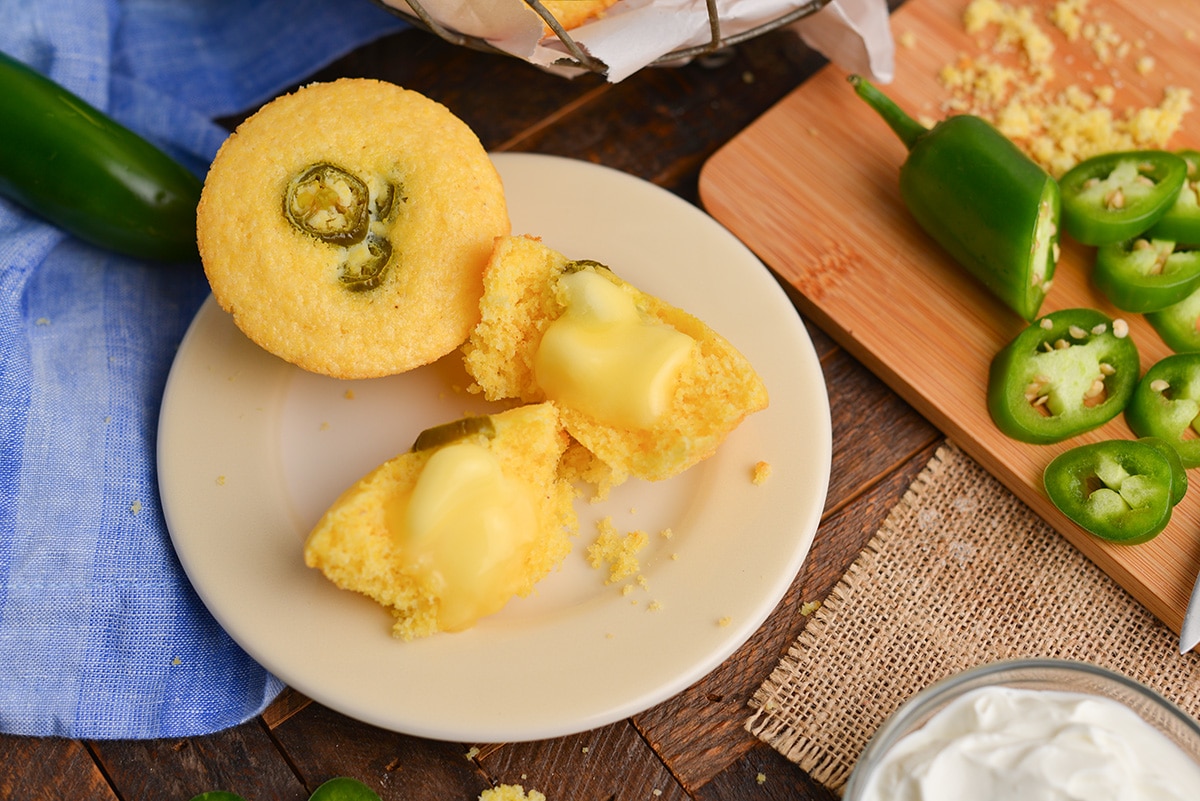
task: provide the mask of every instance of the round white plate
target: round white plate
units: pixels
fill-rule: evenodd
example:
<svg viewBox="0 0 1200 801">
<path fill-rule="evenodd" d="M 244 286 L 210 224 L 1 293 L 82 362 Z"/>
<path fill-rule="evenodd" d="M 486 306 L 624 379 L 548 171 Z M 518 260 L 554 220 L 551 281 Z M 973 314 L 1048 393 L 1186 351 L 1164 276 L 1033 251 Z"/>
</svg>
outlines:
<svg viewBox="0 0 1200 801">
<path fill-rule="evenodd" d="M 772 405 L 747 419 L 709 460 L 664 483 L 628 482 L 600 503 L 576 502 L 582 525 L 571 556 L 529 598 L 516 600 L 469 631 L 406 642 L 390 637 L 391 615 L 362 596 L 340 590 L 302 562 L 305 534 L 342 490 L 381 462 L 407 449 L 421 429 L 488 406 L 463 390 L 467 380 L 458 354 L 400 376 L 368 381 L 337 381 L 300 370 L 255 347 L 210 298 L 201 308 L 179 349 L 164 395 L 159 434 L 159 487 L 171 537 L 187 575 L 214 617 L 251 656 L 294 689 L 339 712 L 390 730 L 451 741 L 492 742 L 540 739 L 588 730 L 638 713 L 686 688 L 723 662 L 759 627 L 789 587 L 810 548 L 828 487 L 831 447 L 828 400 L 820 364 L 802 322 L 773 277 L 751 252 L 705 213 L 654 184 L 590 163 L 532 154 L 497 154 L 515 233 L 532 233 L 570 257 L 600 260 L 628 281 L 705 320 L 747 356 L 767 384 Z M 607 574 L 586 565 L 585 552 L 601 516 L 610 516 L 621 532 L 640 528 L 651 536 L 641 556 L 641 582 L 606 584 Z M 750 471 L 760 459 L 774 467 L 768 482 L 755 486 Z"/>
</svg>

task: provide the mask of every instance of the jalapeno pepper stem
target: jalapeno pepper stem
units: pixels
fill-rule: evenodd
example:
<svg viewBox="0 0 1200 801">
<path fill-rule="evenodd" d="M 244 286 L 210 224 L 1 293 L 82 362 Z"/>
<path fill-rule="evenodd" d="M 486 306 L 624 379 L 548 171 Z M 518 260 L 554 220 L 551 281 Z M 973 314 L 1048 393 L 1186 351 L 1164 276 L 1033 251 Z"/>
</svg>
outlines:
<svg viewBox="0 0 1200 801">
<path fill-rule="evenodd" d="M 848 79 L 858 95 L 872 107 L 898 136 L 910 151 L 917 140 L 929 130 L 909 115 L 887 96 L 864 78 L 856 74 L 851 74 Z"/>
</svg>

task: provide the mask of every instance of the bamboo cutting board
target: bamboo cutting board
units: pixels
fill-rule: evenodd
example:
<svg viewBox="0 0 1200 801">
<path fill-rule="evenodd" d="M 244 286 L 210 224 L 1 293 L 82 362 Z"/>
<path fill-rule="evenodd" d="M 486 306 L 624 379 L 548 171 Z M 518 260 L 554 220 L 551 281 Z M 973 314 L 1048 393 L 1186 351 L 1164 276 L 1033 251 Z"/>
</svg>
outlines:
<svg viewBox="0 0 1200 801">
<path fill-rule="evenodd" d="M 800 292 L 802 310 L 1177 633 L 1200 565 L 1200 471 L 1191 470 L 1192 489 L 1175 511 L 1169 528 L 1147 544 L 1115 547 L 1084 532 L 1059 513 L 1044 495 L 1042 469 L 1058 453 L 1085 442 L 1134 436 L 1120 417 L 1098 430 L 1054 446 L 1032 446 L 1006 438 L 992 424 L 985 403 L 988 366 L 992 357 L 1026 325 L 962 272 L 908 216 L 898 193 L 898 171 L 906 150 L 884 122 L 855 95 L 842 70 L 830 65 L 797 89 L 709 159 L 700 178 L 700 195 L 705 207 Z M 1085 40 L 1070 42 L 1045 20 L 1050 0 L 1012 0 L 1015 6 L 1029 5 L 1054 44 L 1058 83 L 1107 83 L 1118 88 L 1112 108 L 1158 106 L 1165 86 L 1187 86 L 1200 106 L 1200 3 L 1138 0 L 1091 3 L 1086 18 L 1107 24 L 1131 45 L 1131 54 L 1111 67 L 1100 66 Z M 914 116 L 936 120 L 949 93 L 938 81 L 938 71 L 964 54 L 981 55 L 990 45 L 965 33 L 961 19 L 967 0 L 908 0 L 891 18 L 897 44 L 895 81 L 883 89 Z M 1141 316 L 1118 312 L 1088 281 L 1094 250 L 1065 239 L 1056 279 L 1041 313 L 1085 305 L 1128 320 L 1144 369 L 1170 352 Z M 1200 112 L 1191 112 L 1168 148 L 1197 147 L 1200 140 Z M 1140 55 L 1154 58 L 1154 68 L 1138 72 L 1132 62 Z"/>
</svg>

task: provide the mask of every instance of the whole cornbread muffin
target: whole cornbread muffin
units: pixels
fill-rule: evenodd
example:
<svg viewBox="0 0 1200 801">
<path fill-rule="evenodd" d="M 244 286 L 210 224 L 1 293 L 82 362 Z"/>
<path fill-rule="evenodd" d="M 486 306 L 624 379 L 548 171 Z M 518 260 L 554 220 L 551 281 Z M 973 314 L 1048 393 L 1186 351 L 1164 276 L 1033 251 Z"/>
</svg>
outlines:
<svg viewBox="0 0 1200 801">
<path fill-rule="evenodd" d="M 339 378 L 369 378 L 399 373 L 434 361 L 458 347 L 478 320 L 483 270 L 495 237 L 510 231 L 501 179 L 475 134 L 447 108 L 417 93 L 374 79 L 344 79 L 307 86 L 270 102 L 240 125 L 221 147 L 207 176 L 198 209 L 198 241 L 204 268 L 215 298 L 251 341 L 301 368 Z"/>
<path fill-rule="evenodd" d="M 499 237 L 485 273 L 480 322 L 463 348 L 465 366 L 476 384 L 470 388 L 491 400 L 514 398 L 526 402 L 552 401 L 559 407 L 564 426 L 573 438 L 610 469 L 612 486 L 632 477 L 653 480 L 668 478 L 711 456 L 726 437 L 748 415 L 769 405 L 766 387 L 746 358 L 729 342 L 696 317 L 634 287 L 597 261 L 571 260 L 531 236 Z"/>
<path fill-rule="evenodd" d="M 574 489 L 559 473 L 559 463 L 568 441 L 553 404 L 538 404 L 446 424 L 422 434 L 411 450 L 386 462 L 346 490 L 318 522 L 306 541 L 305 560 L 340 588 L 365 594 L 395 614 L 394 635 L 408 639 L 470 628 L 482 617 L 498 612 L 513 596 L 525 596 L 571 551 L 570 535 L 579 528 L 572 504 Z"/>
</svg>

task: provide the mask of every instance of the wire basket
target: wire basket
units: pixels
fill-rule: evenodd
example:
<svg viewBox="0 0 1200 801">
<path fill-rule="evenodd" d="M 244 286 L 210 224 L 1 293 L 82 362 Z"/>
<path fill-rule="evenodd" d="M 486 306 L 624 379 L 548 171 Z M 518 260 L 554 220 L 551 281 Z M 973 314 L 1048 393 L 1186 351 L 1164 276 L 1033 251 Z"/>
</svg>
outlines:
<svg viewBox="0 0 1200 801">
<path fill-rule="evenodd" d="M 716 0 L 705 0 L 711 37 L 707 43 L 676 50 L 659 57 L 650 63 L 657 65 L 684 61 L 728 47 L 799 20 L 822 9 L 831 0 L 797 0 L 794 8 L 769 21 L 731 35 L 724 35 Z M 419 0 L 404 0 L 413 13 L 401 10 L 381 0 L 373 0 L 380 6 L 417 27 L 433 33 L 449 43 L 491 53 L 511 55 L 493 46 L 482 38 L 460 34 L 438 23 L 423 6 Z M 538 14 L 571 55 L 559 60 L 560 65 L 579 68 L 602 75 L 607 71 L 606 65 L 585 52 L 540 0 L 523 0 L 526 4 Z"/>
</svg>

